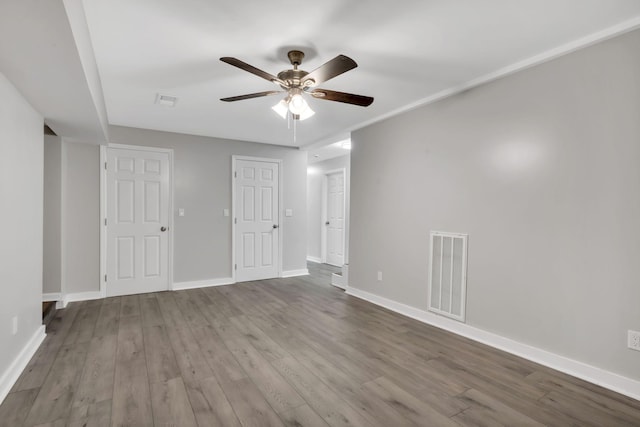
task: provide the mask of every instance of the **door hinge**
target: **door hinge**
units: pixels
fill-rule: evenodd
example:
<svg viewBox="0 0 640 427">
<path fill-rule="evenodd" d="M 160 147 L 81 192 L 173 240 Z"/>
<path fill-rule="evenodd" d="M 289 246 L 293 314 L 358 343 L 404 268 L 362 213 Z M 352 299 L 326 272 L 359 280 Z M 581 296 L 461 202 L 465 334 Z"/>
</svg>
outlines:
<svg viewBox="0 0 640 427">
<path fill-rule="evenodd" d="M 107 275 L 105 273 L 104 279 L 106 283 L 107 280 Z"/>
<path fill-rule="evenodd" d="M 237 264 L 235 264 L 234 267 L 235 270 L 237 270 Z"/>
<path fill-rule="evenodd" d="M 104 220 L 104 224 L 106 227 L 107 223 L 107 218 L 105 218 Z"/>
<path fill-rule="evenodd" d="M 235 171 L 234 174 L 234 178 L 237 178 L 237 171 Z"/>
<path fill-rule="evenodd" d="M 105 162 L 104 165 L 105 170 L 107 170 L 107 162 Z"/>
<path fill-rule="evenodd" d="M 237 218 L 234 218 L 234 224 L 237 224 Z"/>
</svg>

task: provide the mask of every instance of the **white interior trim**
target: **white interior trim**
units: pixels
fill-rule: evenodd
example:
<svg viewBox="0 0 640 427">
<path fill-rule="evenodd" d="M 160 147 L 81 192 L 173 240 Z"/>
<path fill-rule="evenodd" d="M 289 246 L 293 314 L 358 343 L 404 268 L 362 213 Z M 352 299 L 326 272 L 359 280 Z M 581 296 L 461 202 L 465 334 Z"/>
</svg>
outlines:
<svg viewBox="0 0 640 427">
<path fill-rule="evenodd" d="M 342 274 L 332 273 L 331 280 L 331 285 L 335 286 L 344 290 L 348 289 L 347 288 L 347 284 L 345 279 L 343 275 Z"/>
<path fill-rule="evenodd" d="M 106 262 L 107 256 L 107 228 L 104 223 L 107 216 L 107 171 L 103 166 L 107 160 L 107 145 L 101 145 L 100 148 L 100 193 L 99 207 L 100 211 L 100 229 L 99 234 L 100 244 L 99 248 L 100 254 L 100 262 L 99 266 L 100 270 L 99 281 L 99 289 L 103 298 L 106 296 L 106 280 L 105 280 L 107 268 Z"/>
<path fill-rule="evenodd" d="M 320 224 L 319 224 L 321 232 L 321 240 L 320 263 L 326 263 L 327 241 L 326 225 L 325 224 L 327 220 L 327 190 L 328 192 L 327 174 L 325 173 L 322 180 L 321 207 L 321 213 Z"/>
<path fill-rule="evenodd" d="M 45 302 L 56 302 L 61 300 L 62 298 L 62 293 L 43 293 L 42 297 L 42 301 Z"/>
<path fill-rule="evenodd" d="M 347 214 L 346 209 L 347 176 L 346 172 L 346 168 L 339 168 L 324 172 L 323 177 L 322 190 L 321 227 L 321 262 L 326 264 L 328 256 L 327 251 L 328 250 L 327 243 L 327 231 L 326 222 L 328 218 L 328 176 L 332 174 L 342 173 L 343 179 L 343 216 L 344 220 L 343 229 L 343 261 L 346 262 L 346 218 Z"/>
<path fill-rule="evenodd" d="M 102 298 L 106 297 L 106 288 L 107 284 L 105 278 L 107 271 L 107 228 L 109 226 L 104 224 L 107 217 L 107 206 L 106 202 L 107 192 L 107 171 L 104 166 L 107 158 L 107 149 L 112 148 L 167 153 L 169 162 L 169 182 L 168 245 L 168 277 L 167 290 L 173 289 L 174 233 L 174 149 L 143 146 L 110 143 L 108 145 L 100 147 L 100 225 L 100 263 L 99 292 Z M 66 299 L 64 306 L 71 301 Z"/>
<path fill-rule="evenodd" d="M 284 175 L 283 160 L 281 159 L 248 156 L 236 155 L 232 155 L 232 168 L 231 172 L 232 192 L 231 220 L 232 226 L 232 258 L 231 263 L 232 283 L 236 283 L 236 272 L 235 268 L 236 260 L 236 226 L 235 222 L 236 214 L 236 186 L 235 175 L 237 171 L 237 161 L 240 160 L 278 163 L 278 179 L 279 177 L 278 189 L 279 193 L 278 198 L 278 223 L 279 227 L 278 244 L 278 255 L 277 276 L 283 277 L 283 240 L 284 235 L 283 228 L 283 211 Z"/>
<path fill-rule="evenodd" d="M 318 257 L 308 256 L 306 258 L 307 261 L 317 263 L 322 263 L 322 262 L 321 258 Z"/>
<path fill-rule="evenodd" d="M 37 350 L 45 338 L 45 325 L 40 325 L 24 347 L 13 361 L 2 374 L 0 377 L 0 405 L 2 403 Z"/>
<path fill-rule="evenodd" d="M 305 269 L 283 271 L 280 277 L 285 278 L 310 275 L 309 274 L 309 270 L 305 268 Z"/>
<path fill-rule="evenodd" d="M 70 293 L 62 296 L 61 300 L 58 301 L 56 308 L 61 309 L 65 309 L 69 303 L 74 302 L 101 299 L 106 298 L 101 291 L 88 291 L 86 292 Z"/>
<path fill-rule="evenodd" d="M 231 277 L 226 278 L 220 278 L 205 280 L 182 282 L 177 282 L 173 284 L 172 290 L 176 291 L 179 290 L 191 289 L 228 285 L 235 283 Z"/>
<path fill-rule="evenodd" d="M 66 290 L 67 274 L 67 249 L 66 228 L 66 220 L 67 216 L 66 211 L 67 198 L 66 194 L 67 182 L 67 143 L 65 138 L 61 138 L 61 179 L 60 196 L 61 200 L 60 211 L 60 238 L 61 242 L 60 253 L 60 296 L 63 296 Z M 60 298 L 56 304 L 56 308 L 60 308 L 61 302 Z"/>
<path fill-rule="evenodd" d="M 370 302 L 419 321 L 454 333 L 551 368 L 625 395 L 640 401 L 640 382 L 603 369 L 544 350 L 465 324 L 413 307 L 349 286 L 345 293 Z"/>
</svg>

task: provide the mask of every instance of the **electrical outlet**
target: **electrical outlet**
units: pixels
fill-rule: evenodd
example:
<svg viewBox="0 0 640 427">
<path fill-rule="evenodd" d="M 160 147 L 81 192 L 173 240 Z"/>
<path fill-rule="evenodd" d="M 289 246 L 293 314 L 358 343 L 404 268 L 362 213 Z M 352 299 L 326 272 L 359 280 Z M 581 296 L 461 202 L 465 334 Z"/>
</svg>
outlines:
<svg viewBox="0 0 640 427">
<path fill-rule="evenodd" d="M 377 273 L 377 279 L 378 281 L 382 281 L 382 273 L 383 272 L 379 271 Z"/>
<path fill-rule="evenodd" d="M 15 335 L 17 334 L 18 330 L 18 317 L 16 316 L 15 315 L 12 319 L 12 334 Z"/>
<path fill-rule="evenodd" d="M 640 332 L 631 330 L 628 330 L 628 348 L 635 350 L 640 351 Z"/>
</svg>

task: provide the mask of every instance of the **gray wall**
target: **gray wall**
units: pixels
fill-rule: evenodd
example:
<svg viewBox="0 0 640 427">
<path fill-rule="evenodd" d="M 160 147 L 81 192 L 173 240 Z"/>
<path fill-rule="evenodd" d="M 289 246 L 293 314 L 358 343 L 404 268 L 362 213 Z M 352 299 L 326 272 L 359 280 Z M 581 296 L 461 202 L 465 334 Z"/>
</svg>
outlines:
<svg viewBox="0 0 640 427">
<path fill-rule="evenodd" d="M 292 148 L 245 142 L 113 126 L 110 130 L 110 143 L 151 146 L 174 149 L 174 206 L 176 210 L 174 217 L 174 282 L 181 282 L 231 277 L 231 217 L 223 217 L 223 209 L 231 209 L 231 155 L 241 155 L 283 159 L 283 209 L 293 209 L 293 217 L 285 217 L 282 225 L 283 241 L 283 271 L 306 269 L 306 153 Z M 177 217 L 178 208 L 185 208 L 185 217 Z"/>
<path fill-rule="evenodd" d="M 323 186 L 324 178 L 327 172 L 338 169 L 346 168 L 345 185 L 345 213 L 346 217 L 345 226 L 345 263 L 348 263 L 349 208 L 350 198 L 350 154 L 315 163 L 309 165 L 307 175 L 307 210 L 308 214 L 307 227 L 307 256 L 317 258 L 322 258 L 321 240 L 322 232 L 324 225 L 322 221 L 323 215 L 323 208 L 322 204 L 323 196 Z"/>
<path fill-rule="evenodd" d="M 2 203 L 0 211 L 0 224 L 4 225 L 0 241 L 0 288 L 2 292 L 0 304 L 0 379 L 6 372 L 10 365 L 34 335 L 41 324 L 43 221 L 43 118 L 28 103 L 2 73 L 0 73 L 0 199 Z M 15 336 L 10 332 L 13 316 L 18 316 L 18 331 Z"/>
<path fill-rule="evenodd" d="M 75 293 L 99 290 L 100 261 L 99 242 L 100 213 L 99 206 L 100 178 L 99 147 L 95 145 L 69 142 L 63 139 L 62 150 L 62 159 L 63 171 L 62 210 L 63 214 L 62 223 L 62 276 L 64 281 L 62 285 L 64 293 Z"/>
<path fill-rule="evenodd" d="M 350 286 L 425 310 L 427 301 L 428 235 L 431 230 L 469 233 L 467 324 L 635 379 L 640 379 L 640 353 L 626 348 L 626 329 L 640 330 L 640 262 L 640 48 L 640 31 L 635 31 L 352 133 L 352 172 Z M 383 282 L 376 282 L 376 271 L 383 270 Z"/>
<path fill-rule="evenodd" d="M 61 138 L 57 136 L 44 135 L 44 188 L 43 255 L 43 293 L 61 293 L 61 272 L 62 268 L 61 249 L 61 195 L 62 173 L 62 145 Z"/>
<path fill-rule="evenodd" d="M 283 271 L 306 269 L 306 152 L 285 147 L 114 126 L 110 131 L 110 143 L 170 148 L 174 150 L 174 276 L 174 282 L 187 282 L 231 277 L 231 217 L 223 217 L 223 209 L 231 209 L 231 155 L 241 155 L 283 159 L 283 176 L 284 182 L 283 207 L 293 209 L 294 216 L 285 218 L 282 225 L 283 241 Z M 99 146 L 67 143 L 67 172 L 65 190 L 67 200 L 65 204 L 67 237 L 66 262 L 67 292 L 98 291 L 99 285 Z M 179 208 L 185 209 L 185 217 L 176 216 Z M 77 262 L 76 256 L 80 256 L 83 262 Z"/>
</svg>

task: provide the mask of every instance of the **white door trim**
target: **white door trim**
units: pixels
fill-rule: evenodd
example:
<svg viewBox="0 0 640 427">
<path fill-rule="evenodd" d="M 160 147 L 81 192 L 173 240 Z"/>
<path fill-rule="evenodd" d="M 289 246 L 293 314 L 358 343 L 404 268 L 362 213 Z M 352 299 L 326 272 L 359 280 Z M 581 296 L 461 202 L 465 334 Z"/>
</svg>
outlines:
<svg viewBox="0 0 640 427">
<path fill-rule="evenodd" d="M 327 230 L 326 223 L 328 216 L 328 201 L 327 197 L 328 189 L 328 175 L 341 172 L 343 175 L 343 205 L 345 221 L 343 227 L 343 252 L 345 255 L 345 263 L 346 261 L 346 213 L 346 189 L 347 185 L 346 180 L 347 179 L 346 172 L 346 167 L 327 171 L 323 174 L 322 192 L 322 199 L 321 230 L 321 263 L 327 263 Z"/>
<path fill-rule="evenodd" d="M 173 156 L 174 150 L 172 149 L 142 146 L 108 143 L 110 144 L 100 146 L 100 223 L 100 294 L 102 298 L 106 298 L 106 289 L 107 283 L 105 279 L 107 268 L 107 231 L 108 223 L 105 225 L 107 214 L 107 171 L 105 167 L 107 156 L 107 148 L 127 149 L 139 151 L 149 151 L 167 153 L 169 158 L 169 194 L 168 237 L 168 285 L 167 290 L 173 290 L 173 270 L 174 248 L 173 244 L 174 216 L 174 192 L 173 175 L 174 171 Z"/>
<path fill-rule="evenodd" d="M 231 209 L 232 213 L 231 217 L 232 229 L 232 246 L 231 275 L 233 283 L 236 283 L 236 272 L 235 268 L 236 260 L 236 225 L 235 221 L 236 215 L 236 192 L 235 177 L 237 170 L 236 166 L 238 160 L 269 162 L 278 163 L 278 175 L 279 179 L 278 188 L 279 193 L 278 198 L 278 223 L 279 227 L 278 254 L 277 273 L 278 277 L 282 277 L 283 253 L 283 201 L 283 184 L 284 180 L 283 165 L 283 160 L 279 159 L 247 156 L 237 155 L 232 155 L 232 167 L 231 176 L 232 198 Z"/>
</svg>

